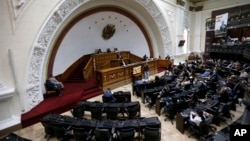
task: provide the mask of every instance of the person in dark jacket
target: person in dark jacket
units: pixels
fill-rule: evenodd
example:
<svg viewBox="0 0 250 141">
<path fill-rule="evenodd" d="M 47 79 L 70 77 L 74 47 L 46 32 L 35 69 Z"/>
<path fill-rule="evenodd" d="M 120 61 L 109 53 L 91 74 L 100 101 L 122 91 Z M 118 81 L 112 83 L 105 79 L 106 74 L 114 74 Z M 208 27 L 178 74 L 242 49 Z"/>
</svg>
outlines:
<svg viewBox="0 0 250 141">
<path fill-rule="evenodd" d="M 55 84 L 49 80 L 46 80 L 46 84 L 44 85 L 46 85 L 46 89 L 48 90 L 52 90 L 56 91 L 56 93 L 59 97 L 61 95 L 61 91 L 59 90 L 62 88 L 58 87 L 60 86 Z"/>
<path fill-rule="evenodd" d="M 116 99 L 113 94 L 110 88 L 109 88 L 104 92 L 103 97 L 110 99 L 109 100 L 109 102 L 115 102 L 116 100 Z"/>
</svg>

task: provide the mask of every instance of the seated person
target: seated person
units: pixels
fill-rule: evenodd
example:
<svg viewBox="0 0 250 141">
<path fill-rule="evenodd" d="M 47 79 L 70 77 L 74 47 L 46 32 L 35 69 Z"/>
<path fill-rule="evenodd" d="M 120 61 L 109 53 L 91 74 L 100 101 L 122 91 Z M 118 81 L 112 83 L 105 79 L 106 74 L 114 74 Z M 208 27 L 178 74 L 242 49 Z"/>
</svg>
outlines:
<svg viewBox="0 0 250 141">
<path fill-rule="evenodd" d="M 154 81 L 155 86 L 163 85 L 162 84 L 162 80 L 159 76 L 155 76 Z"/>
<path fill-rule="evenodd" d="M 49 80 L 46 80 L 46 84 L 45 82 L 46 88 L 48 90 L 52 90 L 56 91 L 56 93 L 59 97 L 61 95 L 60 88 L 58 85 L 56 85 Z"/>
<path fill-rule="evenodd" d="M 239 78 L 240 80 L 244 80 L 248 81 L 248 74 L 245 69 L 242 69 L 240 73 Z"/>
<path fill-rule="evenodd" d="M 116 100 L 116 98 L 114 97 L 112 92 L 110 88 L 108 88 L 107 91 L 104 92 L 103 97 L 109 99 L 109 102 L 115 102 Z"/>
<path fill-rule="evenodd" d="M 216 70 L 213 70 L 213 72 L 208 78 L 209 81 L 216 82 L 218 81 L 218 77 L 217 72 Z"/>
<path fill-rule="evenodd" d="M 107 48 L 107 53 L 110 53 L 111 51 L 111 49 L 109 48 Z"/>
<path fill-rule="evenodd" d="M 211 70 L 210 69 L 206 69 L 204 73 L 200 75 L 203 77 L 209 77 L 211 73 Z"/>
<path fill-rule="evenodd" d="M 191 83 L 188 77 L 186 77 L 188 76 L 184 77 L 183 81 L 181 83 L 182 86 L 189 84 L 191 84 Z"/>
<path fill-rule="evenodd" d="M 51 73 L 48 80 L 55 85 L 57 85 L 57 87 L 61 88 L 59 89 L 64 89 L 64 87 L 63 83 L 58 81 Z"/>
<path fill-rule="evenodd" d="M 142 60 L 144 61 L 148 60 L 148 56 L 146 54 L 144 55 Z"/>
<path fill-rule="evenodd" d="M 204 122 L 206 118 L 213 116 L 213 115 L 207 112 L 200 110 L 196 111 L 198 112 L 190 112 L 190 121 L 193 122 L 194 122 L 198 127 L 203 120 Z"/>
<path fill-rule="evenodd" d="M 163 93 L 161 94 L 168 93 L 170 89 L 168 85 L 165 85 L 163 89 L 159 92 Z"/>
<path fill-rule="evenodd" d="M 229 76 L 231 77 L 227 78 L 226 85 L 228 87 L 231 89 L 233 89 L 235 85 L 234 81 L 235 81 L 233 77 Z"/>
<path fill-rule="evenodd" d="M 166 102 L 166 106 L 167 108 L 172 105 L 175 104 L 179 103 L 178 102 L 178 98 L 174 97 L 172 97 L 168 98 L 168 100 Z"/>
<path fill-rule="evenodd" d="M 168 54 L 165 58 L 166 60 L 170 60 L 170 56 Z"/>
<path fill-rule="evenodd" d="M 200 83 L 198 87 L 198 89 L 193 93 L 196 95 L 198 99 L 205 99 L 206 98 L 207 88 L 205 83 Z"/>
<path fill-rule="evenodd" d="M 99 48 L 96 52 L 97 54 L 102 53 L 102 50 L 100 49 Z"/>
<path fill-rule="evenodd" d="M 179 82 L 180 83 L 176 85 L 179 86 L 179 87 L 184 89 L 185 90 L 189 90 L 191 87 L 191 82 L 188 77 L 184 77 L 183 81 Z"/>
<path fill-rule="evenodd" d="M 178 65 L 177 64 L 177 69 L 182 70 L 183 70 L 184 66 L 180 61 Z"/>
<path fill-rule="evenodd" d="M 185 77 L 189 78 L 190 76 L 188 70 L 185 68 L 184 68 L 180 75 L 183 79 L 183 81 Z"/>
<path fill-rule="evenodd" d="M 220 95 L 218 99 L 219 101 L 220 102 L 225 103 L 229 102 L 229 92 L 232 90 L 228 87 L 225 86 L 221 88 L 219 92 Z"/>
</svg>

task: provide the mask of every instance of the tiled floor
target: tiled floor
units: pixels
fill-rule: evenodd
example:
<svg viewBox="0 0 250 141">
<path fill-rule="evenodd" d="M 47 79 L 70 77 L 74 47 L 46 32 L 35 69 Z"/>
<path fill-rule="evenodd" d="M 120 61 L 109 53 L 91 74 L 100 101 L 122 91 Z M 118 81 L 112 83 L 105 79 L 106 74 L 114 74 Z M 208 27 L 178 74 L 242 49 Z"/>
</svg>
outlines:
<svg viewBox="0 0 250 141">
<path fill-rule="evenodd" d="M 171 122 L 167 120 L 168 121 L 164 121 L 164 115 L 159 116 L 155 113 L 154 109 L 149 110 L 145 105 L 141 103 L 141 116 L 146 117 L 151 117 L 156 116 L 160 119 L 162 127 L 161 133 L 162 137 L 162 141 L 194 141 L 198 140 L 193 137 L 188 138 L 189 133 L 188 131 L 183 134 L 179 132 L 176 128 L 175 120 L 173 125 Z M 38 123 L 34 125 L 15 132 L 18 135 L 25 138 L 29 139 L 33 141 L 42 141 L 47 140 L 45 137 L 43 125 L 42 127 L 41 123 Z M 242 113 L 244 110 L 244 105 L 241 106 L 237 105 L 237 110 L 236 112 L 232 111 L 234 115 L 233 120 L 231 121 L 229 118 L 228 123 L 230 123 L 234 121 L 240 117 L 238 116 L 242 115 Z M 118 91 L 131 91 L 132 93 L 132 89 L 131 84 L 129 84 L 112 90 L 113 92 Z M 102 95 L 89 99 L 89 101 L 102 101 L 101 96 Z M 132 96 L 132 101 L 138 101 L 142 102 L 140 97 Z M 226 124 L 223 125 L 223 124 L 216 128 L 219 130 L 227 125 Z M 70 111 L 63 113 L 63 115 L 71 115 Z M 49 139 L 52 141 L 56 141 L 58 139 L 54 138 Z M 87 112 L 85 115 L 90 117 L 90 113 Z M 150 76 L 150 80 L 154 78 L 154 76 Z M 159 73 L 158 76 L 162 76 L 162 73 Z"/>
</svg>

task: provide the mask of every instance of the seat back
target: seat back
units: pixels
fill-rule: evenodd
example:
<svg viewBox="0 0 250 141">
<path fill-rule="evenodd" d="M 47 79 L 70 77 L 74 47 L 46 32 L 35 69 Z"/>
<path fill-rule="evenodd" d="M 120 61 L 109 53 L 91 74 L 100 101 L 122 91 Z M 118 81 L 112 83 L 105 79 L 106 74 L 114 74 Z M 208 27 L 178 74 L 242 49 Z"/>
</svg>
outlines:
<svg viewBox="0 0 250 141">
<path fill-rule="evenodd" d="M 127 129 L 121 129 L 117 131 L 117 140 L 120 141 L 131 141 L 135 140 L 135 130 L 133 128 L 129 128 Z"/>
<path fill-rule="evenodd" d="M 161 139 L 161 129 L 159 128 L 145 127 L 143 130 L 143 135 L 142 133 L 143 141 L 160 141 Z"/>
<path fill-rule="evenodd" d="M 90 107 L 91 117 L 93 119 L 101 119 L 102 118 L 103 108 L 104 107 L 99 106 L 95 105 L 97 106 L 92 106 Z"/>
<path fill-rule="evenodd" d="M 175 104 L 170 104 L 167 108 L 166 106 L 166 110 L 165 113 L 166 111 L 166 116 L 171 119 L 174 119 L 175 116 L 180 109 L 180 104 L 178 103 L 173 103 Z"/>
<path fill-rule="evenodd" d="M 206 120 L 201 122 L 199 126 L 199 131 L 201 136 L 203 136 L 208 135 L 209 131 L 209 127 L 211 123 L 210 119 L 209 118 L 206 122 Z"/>
<path fill-rule="evenodd" d="M 110 97 L 102 96 L 102 100 L 104 103 L 108 103 L 112 102 L 112 97 Z"/>
<path fill-rule="evenodd" d="M 46 121 L 44 121 L 42 120 L 41 122 L 44 127 L 44 129 L 46 136 L 54 136 L 55 134 L 55 132 L 53 126 L 51 125 L 52 124 Z"/>
<path fill-rule="evenodd" d="M 75 136 L 75 141 L 87 141 L 91 139 L 91 132 L 86 130 L 85 128 L 81 127 L 72 127 L 74 138 Z"/>
<path fill-rule="evenodd" d="M 94 140 L 97 141 L 108 141 L 112 140 L 112 135 L 110 131 L 108 130 L 110 129 L 96 128 L 94 132 Z"/>
<path fill-rule="evenodd" d="M 65 125 L 58 123 L 55 123 L 51 124 L 53 128 L 55 133 L 55 137 L 57 137 L 59 139 L 64 139 L 66 136 L 66 129 Z"/>
<path fill-rule="evenodd" d="M 207 90 L 205 89 L 198 89 L 196 92 L 198 99 L 205 99 L 206 97 Z"/>
<path fill-rule="evenodd" d="M 119 108 L 117 107 L 106 107 L 106 109 L 107 119 L 116 120 L 118 117 Z"/>
<path fill-rule="evenodd" d="M 129 119 L 131 119 L 135 118 L 140 117 L 140 105 L 138 104 L 135 105 L 126 107 L 126 109 L 125 109 L 127 113 Z"/>
<path fill-rule="evenodd" d="M 118 103 L 131 102 L 131 95 L 130 91 L 119 91 L 114 93 L 114 97 L 116 98 L 116 102 Z"/>
<path fill-rule="evenodd" d="M 85 110 L 83 106 L 77 105 L 77 106 L 73 108 L 71 112 L 73 116 L 73 117 L 82 118 L 84 116 Z"/>
</svg>

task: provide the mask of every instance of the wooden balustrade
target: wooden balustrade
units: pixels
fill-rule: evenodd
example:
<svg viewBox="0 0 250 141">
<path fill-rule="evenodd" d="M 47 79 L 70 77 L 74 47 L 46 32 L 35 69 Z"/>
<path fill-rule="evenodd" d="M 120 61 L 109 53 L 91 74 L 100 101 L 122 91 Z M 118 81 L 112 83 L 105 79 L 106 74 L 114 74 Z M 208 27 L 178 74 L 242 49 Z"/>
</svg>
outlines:
<svg viewBox="0 0 250 141">
<path fill-rule="evenodd" d="M 172 60 L 158 59 L 157 62 L 157 66 L 160 67 L 168 68 L 171 63 L 172 65 L 173 61 L 174 60 Z"/>
<path fill-rule="evenodd" d="M 120 51 L 121 57 L 128 65 L 124 66 L 120 66 L 121 59 L 117 57 L 117 52 L 104 53 L 94 54 L 85 55 L 80 58 L 75 62 L 63 73 L 57 76 L 56 76 L 58 80 L 63 82 L 69 78 L 71 74 L 75 72 L 76 69 L 82 69 L 83 79 L 87 80 L 93 76 L 96 75 L 101 87 L 106 87 L 114 85 L 120 86 L 131 82 L 133 78 L 132 74 L 133 70 L 133 67 L 140 66 L 141 66 L 141 74 L 143 71 L 144 65 L 147 61 L 150 69 L 150 75 L 157 73 L 157 60 L 153 60 L 153 59 L 146 61 L 142 61 L 142 58 L 130 53 L 129 51 L 122 51 L 121 53 Z M 160 64 L 161 65 L 168 65 L 170 61 L 168 60 L 164 61 L 162 60 Z M 85 64 L 84 68 L 80 68 L 84 65 L 82 64 Z"/>
<path fill-rule="evenodd" d="M 73 63 L 66 71 L 61 74 L 56 76 L 57 79 L 62 82 L 66 81 L 72 73 L 75 73 L 73 72 L 77 69 L 79 69 L 79 67 L 88 62 L 88 61 L 91 56 L 89 55 L 85 55 L 83 56 Z"/>
<path fill-rule="evenodd" d="M 88 62 L 83 69 L 83 76 L 84 80 L 87 80 L 94 75 L 95 75 L 94 71 L 93 58 L 94 57 L 91 57 Z"/>
</svg>

